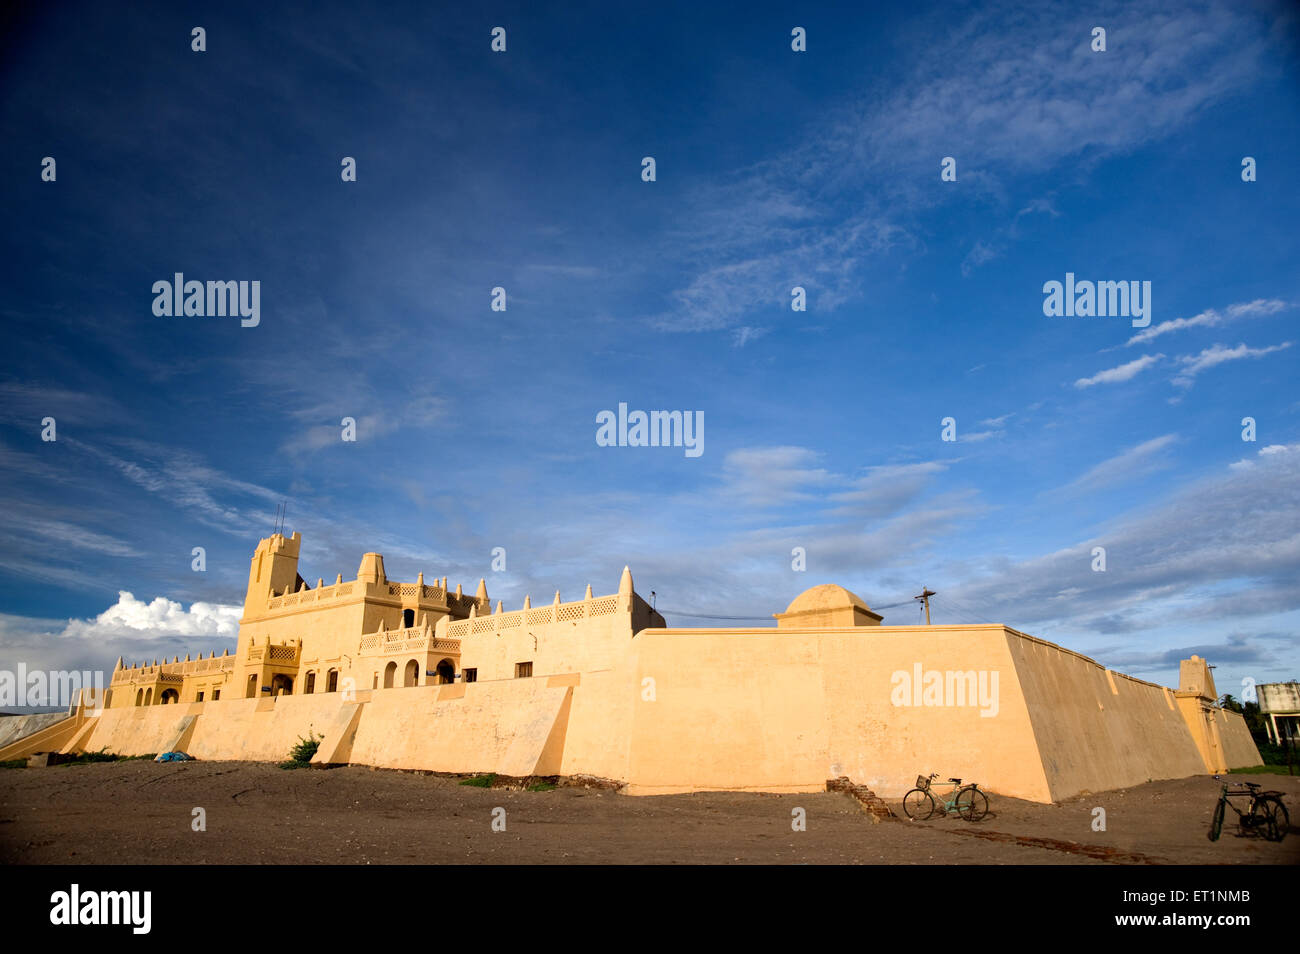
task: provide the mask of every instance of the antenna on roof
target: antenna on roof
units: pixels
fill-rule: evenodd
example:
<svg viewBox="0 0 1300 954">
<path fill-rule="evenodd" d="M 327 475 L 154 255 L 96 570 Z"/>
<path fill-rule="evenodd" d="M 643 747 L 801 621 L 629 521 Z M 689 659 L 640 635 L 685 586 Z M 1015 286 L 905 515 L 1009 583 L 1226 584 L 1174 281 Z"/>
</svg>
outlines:
<svg viewBox="0 0 1300 954">
<path fill-rule="evenodd" d="M 914 600 L 921 601 L 924 606 L 926 621 L 926 626 L 930 625 L 930 610 L 929 597 L 937 595 L 934 591 L 930 591 L 927 587 L 923 586 L 923 593 L 913 598 Z"/>
<path fill-rule="evenodd" d="M 287 500 L 277 505 L 277 510 L 275 523 L 273 529 L 273 534 L 282 534 L 285 526 L 285 516 L 287 512 Z"/>
</svg>

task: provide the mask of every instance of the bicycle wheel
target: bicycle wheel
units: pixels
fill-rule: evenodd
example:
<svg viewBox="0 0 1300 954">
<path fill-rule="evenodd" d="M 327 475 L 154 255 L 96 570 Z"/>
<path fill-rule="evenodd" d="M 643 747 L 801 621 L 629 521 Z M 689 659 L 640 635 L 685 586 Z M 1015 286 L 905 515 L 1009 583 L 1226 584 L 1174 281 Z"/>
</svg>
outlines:
<svg viewBox="0 0 1300 954">
<path fill-rule="evenodd" d="M 1226 801 L 1221 797 L 1217 803 L 1208 835 L 1210 841 L 1217 841 L 1220 837 L 1226 810 Z"/>
<path fill-rule="evenodd" d="M 973 785 L 959 792 L 956 799 L 956 809 L 961 818 L 969 822 L 976 822 L 982 819 L 988 812 L 988 798 Z"/>
<path fill-rule="evenodd" d="M 934 801 L 930 794 L 920 789 L 913 789 L 906 794 L 903 803 L 905 812 L 911 820 L 925 820 L 931 817 L 934 811 Z"/>
<path fill-rule="evenodd" d="M 1289 814 L 1280 799 L 1273 797 L 1260 798 L 1260 809 L 1265 813 L 1266 817 L 1261 827 L 1262 832 L 1267 841 L 1278 842 L 1283 840 L 1289 828 Z"/>
</svg>

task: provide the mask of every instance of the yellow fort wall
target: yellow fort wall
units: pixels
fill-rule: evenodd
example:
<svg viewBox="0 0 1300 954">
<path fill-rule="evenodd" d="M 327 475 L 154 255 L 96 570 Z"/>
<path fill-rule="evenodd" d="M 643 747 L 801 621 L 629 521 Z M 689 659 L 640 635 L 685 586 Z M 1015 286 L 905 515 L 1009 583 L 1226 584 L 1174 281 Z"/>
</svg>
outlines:
<svg viewBox="0 0 1300 954">
<path fill-rule="evenodd" d="M 134 755 L 180 748 L 199 758 L 282 761 L 301 737 L 323 737 L 315 762 L 463 773 L 592 776 L 619 781 L 631 795 L 715 790 L 817 791 L 843 775 L 887 797 L 901 797 L 920 775 L 959 776 L 992 792 L 1043 801 L 1261 762 L 1241 715 L 1218 709 L 1209 665 L 1196 655 L 1182 664 L 1177 692 L 1108 670 L 1088 658 L 1000 625 L 886 627 L 859 597 L 829 584 L 802 593 L 769 629 L 670 629 L 635 592 L 626 568 L 615 595 L 561 602 L 492 613 L 482 580 L 474 598 L 446 592 L 446 582 L 402 584 L 387 581 L 379 554 L 365 554 L 355 580 L 310 588 L 297 574 L 299 536 L 263 539 L 254 555 L 236 656 L 118 668 L 108 709 L 76 711 L 74 721 L 51 730 L 64 746 Z M 211 687 L 230 673 L 220 698 L 194 702 L 202 679 Z M 180 704 L 156 705 L 160 691 L 183 680 Z M 387 663 L 396 662 L 393 688 L 383 687 Z M 403 611 L 416 613 L 416 626 L 403 628 Z M 333 692 L 326 687 L 330 668 L 340 675 Z M 135 704 L 151 686 L 155 704 Z"/>
<path fill-rule="evenodd" d="M 1206 771 L 1171 690 L 1106 669 L 1090 659 L 1041 640 L 1008 630 L 1008 645 L 1016 667 L 1052 801 L 1087 792 L 1126 787 L 1153 779 L 1184 777 Z"/>
<path fill-rule="evenodd" d="M 867 627 L 801 632 L 766 630 L 733 631 L 651 630 L 638 635 L 638 676 L 655 680 L 656 700 L 637 704 L 628 791 L 643 794 L 714 789 L 781 791 L 822 791 L 827 780 L 845 775 L 885 796 L 900 796 L 913 786 L 917 774 L 938 773 L 981 782 L 991 790 L 1045 801 L 1048 792 L 1002 627 Z M 915 696 L 892 677 L 897 671 L 913 678 L 918 662 L 923 671 L 998 673 L 997 712 L 974 705 L 915 705 Z"/>
</svg>

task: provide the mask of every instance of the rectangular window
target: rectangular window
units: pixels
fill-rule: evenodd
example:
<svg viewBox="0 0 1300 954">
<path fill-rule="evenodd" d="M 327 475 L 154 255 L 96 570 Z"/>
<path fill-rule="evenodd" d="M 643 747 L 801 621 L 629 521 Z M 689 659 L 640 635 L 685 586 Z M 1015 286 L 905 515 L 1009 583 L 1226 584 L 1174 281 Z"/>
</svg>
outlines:
<svg viewBox="0 0 1300 954">
<path fill-rule="evenodd" d="M 532 671 L 533 663 L 530 661 L 526 662 L 520 662 L 516 664 L 516 678 L 528 678 L 532 676 Z"/>
<path fill-rule="evenodd" d="M 216 701 L 220 699 L 220 694 L 221 690 L 216 688 L 213 692 L 213 701 Z"/>
<path fill-rule="evenodd" d="M 204 702 L 204 692 L 201 691 L 197 693 L 197 699 L 196 701 L 200 702 Z"/>
<path fill-rule="evenodd" d="M 477 668 L 466 668 L 464 671 L 464 683 L 472 683 L 477 681 Z"/>
</svg>

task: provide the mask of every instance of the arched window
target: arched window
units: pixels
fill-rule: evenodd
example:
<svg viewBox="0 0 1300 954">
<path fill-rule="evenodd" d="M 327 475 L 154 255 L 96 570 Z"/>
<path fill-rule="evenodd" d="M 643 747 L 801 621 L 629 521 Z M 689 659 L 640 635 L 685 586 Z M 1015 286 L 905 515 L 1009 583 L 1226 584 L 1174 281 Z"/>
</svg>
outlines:
<svg viewBox="0 0 1300 954">
<path fill-rule="evenodd" d="M 437 676 L 439 684 L 450 684 L 454 682 L 455 672 L 455 667 L 451 660 L 447 659 L 443 659 L 436 667 Z"/>
<path fill-rule="evenodd" d="M 395 661 L 390 661 L 385 668 L 384 675 L 384 688 L 392 688 L 394 685 L 395 676 L 397 665 Z"/>
<path fill-rule="evenodd" d="M 140 706 L 143 704 L 144 696 L 144 689 L 142 688 L 137 691 L 135 703 L 136 706 Z"/>
<path fill-rule="evenodd" d="M 313 694 L 315 690 L 315 681 L 316 675 L 314 671 L 309 671 L 306 676 L 305 687 L 305 694 Z"/>
<path fill-rule="evenodd" d="M 403 612 L 403 626 L 408 628 L 414 626 L 415 622 L 415 613 L 414 609 L 405 609 Z"/>
<path fill-rule="evenodd" d="M 254 698 L 257 694 L 258 685 L 257 684 L 257 674 L 251 674 L 248 678 L 246 690 L 246 698 Z"/>
<path fill-rule="evenodd" d="M 293 680 L 290 676 L 283 674 L 274 674 L 271 685 L 271 696 L 287 695 L 292 694 Z"/>
<path fill-rule="evenodd" d="M 415 660 L 411 660 L 406 664 L 404 676 L 404 686 L 409 687 L 418 685 L 419 669 L 419 663 Z"/>
<path fill-rule="evenodd" d="M 338 670 L 331 668 L 327 674 L 327 683 L 326 692 L 337 692 Z"/>
<path fill-rule="evenodd" d="M 153 692 L 152 688 L 147 689 L 145 694 L 144 705 L 147 706 L 151 705 L 153 701 Z"/>
<path fill-rule="evenodd" d="M 169 688 L 163 691 L 160 696 L 159 703 L 165 705 L 170 704 L 175 704 L 179 702 L 179 694 L 177 690 Z"/>
</svg>

